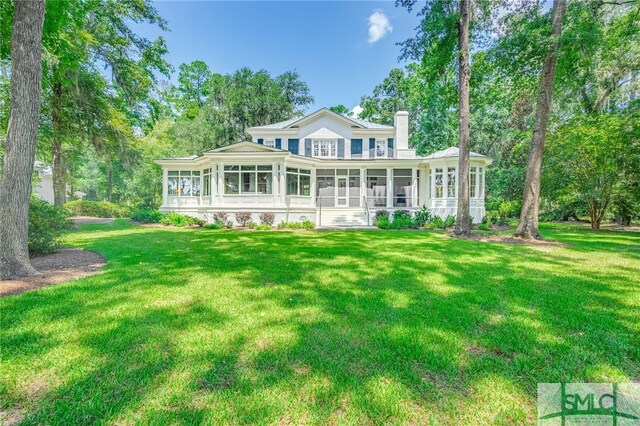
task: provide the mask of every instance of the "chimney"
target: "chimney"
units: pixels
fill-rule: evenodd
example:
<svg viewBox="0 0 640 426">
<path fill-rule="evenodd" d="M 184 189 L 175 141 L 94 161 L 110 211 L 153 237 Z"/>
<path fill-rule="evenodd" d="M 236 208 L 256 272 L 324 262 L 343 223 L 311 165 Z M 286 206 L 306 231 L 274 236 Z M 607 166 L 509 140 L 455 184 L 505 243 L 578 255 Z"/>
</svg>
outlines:
<svg viewBox="0 0 640 426">
<path fill-rule="evenodd" d="M 394 117 L 394 124 L 396 131 L 395 142 L 396 140 L 396 150 L 405 150 L 409 149 L 408 138 L 409 140 L 409 113 L 406 111 L 397 111 Z"/>
</svg>

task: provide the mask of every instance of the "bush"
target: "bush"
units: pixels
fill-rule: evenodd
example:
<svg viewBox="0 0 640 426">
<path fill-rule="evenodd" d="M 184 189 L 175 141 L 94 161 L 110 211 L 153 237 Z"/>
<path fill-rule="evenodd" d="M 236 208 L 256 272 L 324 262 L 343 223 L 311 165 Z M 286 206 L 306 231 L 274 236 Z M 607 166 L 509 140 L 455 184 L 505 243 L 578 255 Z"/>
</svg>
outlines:
<svg viewBox="0 0 640 426">
<path fill-rule="evenodd" d="M 105 201 L 85 201 L 77 200 L 66 203 L 64 207 L 69 216 L 79 216 L 102 217 L 112 218 L 125 217 L 129 217 L 131 213 L 129 208 Z"/>
<path fill-rule="evenodd" d="M 390 228 L 395 229 L 400 229 L 413 228 L 415 225 L 410 212 L 406 210 L 398 210 L 394 212 L 393 219 L 390 224 Z"/>
<path fill-rule="evenodd" d="M 434 228 L 445 229 L 444 222 L 440 216 L 436 216 L 432 219 L 434 220 L 431 222 L 433 224 Z"/>
<path fill-rule="evenodd" d="M 432 216 L 428 210 L 426 206 L 423 205 L 422 209 L 418 211 L 415 212 L 414 217 L 414 221 L 416 226 L 418 227 L 422 227 L 424 226 L 432 220 Z"/>
<path fill-rule="evenodd" d="M 304 223 L 296 222 L 287 222 L 281 221 L 277 226 L 278 229 L 292 229 L 294 230 L 299 229 L 303 229 L 303 224 L 311 221 L 305 221 Z"/>
<path fill-rule="evenodd" d="M 443 223 L 443 229 L 445 229 L 454 226 L 456 222 L 456 217 L 452 215 L 448 215 L 445 219 Z"/>
<path fill-rule="evenodd" d="M 481 230 L 485 231 L 489 231 L 491 227 L 491 224 L 489 223 L 481 223 L 478 225 L 478 229 Z"/>
<path fill-rule="evenodd" d="M 251 229 L 255 229 L 258 225 L 255 221 L 251 220 L 248 220 L 246 223 L 246 227 L 250 228 Z"/>
<path fill-rule="evenodd" d="M 391 224 L 388 214 L 386 215 L 381 215 L 375 219 L 375 226 L 382 229 L 389 229 Z"/>
<path fill-rule="evenodd" d="M 30 202 L 28 226 L 28 247 L 29 253 L 50 253 L 56 251 L 61 245 L 61 238 L 64 232 L 69 228 L 69 224 L 66 211 L 61 207 L 52 205 L 33 196 Z"/>
<path fill-rule="evenodd" d="M 252 216 L 251 212 L 246 211 L 243 211 L 235 213 L 235 218 L 239 225 L 244 227 L 247 223 L 250 219 L 251 220 Z"/>
<path fill-rule="evenodd" d="M 273 225 L 273 224 L 275 220 L 275 214 L 271 212 L 264 212 L 259 215 L 260 224 L 265 225 L 269 225 L 269 226 Z"/>
<path fill-rule="evenodd" d="M 314 222 L 309 220 L 306 220 L 302 222 L 302 228 L 307 230 L 311 230 L 315 228 L 315 224 Z"/>
<path fill-rule="evenodd" d="M 259 230 L 271 230 L 272 228 L 272 226 L 268 224 L 263 224 L 259 225 L 254 229 Z"/>
<path fill-rule="evenodd" d="M 425 224 L 424 227 L 426 230 L 432 230 L 436 228 L 436 227 L 435 223 L 431 222 L 429 222 Z"/>
<path fill-rule="evenodd" d="M 130 215 L 131 220 L 142 223 L 159 223 L 163 216 L 164 215 L 157 210 L 148 208 L 141 208 L 132 212 L 131 217 Z"/>
<path fill-rule="evenodd" d="M 173 212 L 162 217 L 159 223 L 160 223 L 166 226 L 170 225 L 180 227 L 197 225 L 202 227 L 204 225 L 204 221 L 194 217 Z"/>
<path fill-rule="evenodd" d="M 209 223 L 205 225 L 204 226 L 205 229 L 212 229 L 216 230 L 217 229 L 221 229 L 224 227 L 224 223 L 220 222 L 216 221 L 218 222 Z"/>
<path fill-rule="evenodd" d="M 385 210 L 378 210 L 375 212 L 374 221 L 375 223 L 379 218 L 384 217 L 385 217 L 389 218 L 390 214 L 389 211 Z"/>
<path fill-rule="evenodd" d="M 219 222 L 223 223 L 223 224 L 227 222 L 228 218 L 228 213 L 226 212 L 214 212 L 213 215 L 214 222 Z"/>
</svg>

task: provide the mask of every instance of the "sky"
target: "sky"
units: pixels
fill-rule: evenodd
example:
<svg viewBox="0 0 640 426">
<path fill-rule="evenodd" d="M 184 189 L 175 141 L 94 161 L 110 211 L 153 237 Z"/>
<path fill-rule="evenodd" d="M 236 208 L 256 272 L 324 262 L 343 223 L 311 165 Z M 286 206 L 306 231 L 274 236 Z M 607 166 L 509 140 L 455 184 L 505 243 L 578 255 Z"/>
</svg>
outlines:
<svg viewBox="0 0 640 426">
<path fill-rule="evenodd" d="M 357 105 L 362 95 L 371 94 L 374 87 L 384 79 L 392 68 L 404 66 L 398 60 L 401 48 L 395 44 L 412 36 L 419 21 L 415 14 L 394 6 L 394 2 L 346 1 L 159 1 L 154 3 L 162 17 L 168 21 L 170 32 L 163 32 L 154 27 L 140 26 L 138 32 L 151 38 L 161 35 L 166 39 L 169 51 L 167 58 L 176 70 L 172 78 L 175 83 L 179 64 L 203 59 L 214 73 L 230 73 L 242 67 L 248 67 L 254 70 L 265 69 L 275 76 L 289 70 L 295 70 L 308 85 L 315 101 L 309 110 L 341 104 L 351 108 Z"/>
</svg>

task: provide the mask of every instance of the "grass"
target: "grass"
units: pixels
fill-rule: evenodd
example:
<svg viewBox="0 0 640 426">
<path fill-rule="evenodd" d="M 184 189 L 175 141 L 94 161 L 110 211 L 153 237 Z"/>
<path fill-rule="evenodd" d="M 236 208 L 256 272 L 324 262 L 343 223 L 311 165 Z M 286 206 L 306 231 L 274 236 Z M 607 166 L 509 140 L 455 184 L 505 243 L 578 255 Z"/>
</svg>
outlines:
<svg viewBox="0 0 640 426">
<path fill-rule="evenodd" d="M 110 225 L 87 225 L 67 237 L 67 244 L 98 251 L 110 261 L 102 274 L 1 299 L 1 410 L 24 424 L 301 424 L 483 424 L 528 424 L 536 421 L 536 387 L 538 382 L 623 382 L 640 381 L 640 234 L 616 232 L 591 232 L 580 226 L 544 226 L 543 234 L 568 246 L 518 246 L 449 239 L 440 233 L 407 231 L 267 232 L 134 227 L 121 219 Z"/>
</svg>

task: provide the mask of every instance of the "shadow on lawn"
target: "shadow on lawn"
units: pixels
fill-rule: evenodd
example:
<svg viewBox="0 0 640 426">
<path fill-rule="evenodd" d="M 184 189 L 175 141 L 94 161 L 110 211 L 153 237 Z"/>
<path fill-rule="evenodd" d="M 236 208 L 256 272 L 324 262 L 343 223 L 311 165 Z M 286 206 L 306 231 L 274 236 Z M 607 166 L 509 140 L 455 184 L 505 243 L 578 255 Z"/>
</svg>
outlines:
<svg viewBox="0 0 640 426">
<path fill-rule="evenodd" d="M 609 380 L 609 372 L 627 378 L 640 377 L 638 362 L 640 357 L 632 307 L 629 316 L 620 315 L 620 304 L 638 293 L 632 282 L 639 268 L 582 271 L 570 249 L 549 250 L 437 238 L 432 234 L 392 232 L 252 233 L 149 229 L 85 239 L 85 243 L 111 260 L 104 274 L 75 284 L 3 299 L 3 343 L 12 343 L 2 354 L 3 361 L 37 359 L 61 344 L 55 332 L 40 333 L 30 329 L 29 321 L 42 316 L 61 328 L 72 327 L 79 337 L 77 344 L 92 357 L 91 365 L 77 366 L 70 374 L 74 379 L 51 390 L 32 407 L 24 423 L 88 423 L 113 421 L 141 410 L 139 419 L 170 423 L 224 422 L 261 423 L 281 421 L 294 413 L 292 423 L 417 421 L 450 422 L 463 419 L 468 408 L 479 412 L 478 401 L 484 401 L 487 419 L 521 423 L 534 421 L 536 384 L 540 382 Z M 637 261 L 638 254 L 608 235 L 596 243 L 605 249 Z M 205 296 L 232 294 L 238 305 L 229 307 Z M 493 382 L 502 400 L 489 401 L 483 382 Z M 566 239 L 581 244 L 583 237 L 573 230 Z M 26 405 L 23 396 L 9 394 L 9 400 Z M 163 403 L 147 404 L 148 399 L 160 399 Z M 228 335 L 218 339 L 212 332 Z M 202 330 L 202 341 L 194 331 Z"/>
</svg>

